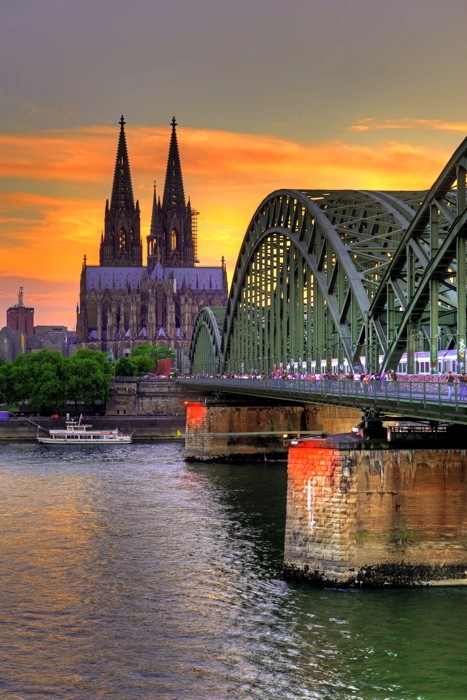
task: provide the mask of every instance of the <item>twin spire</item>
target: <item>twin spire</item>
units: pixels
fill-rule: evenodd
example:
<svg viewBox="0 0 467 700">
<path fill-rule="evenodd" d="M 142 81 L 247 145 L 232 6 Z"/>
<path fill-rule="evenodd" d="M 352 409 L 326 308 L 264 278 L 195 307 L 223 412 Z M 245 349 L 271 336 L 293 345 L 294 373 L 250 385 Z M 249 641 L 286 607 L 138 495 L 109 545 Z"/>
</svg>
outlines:
<svg viewBox="0 0 467 700">
<path fill-rule="evenodd" d="M 120 129 L 110 209 L 119 209 L 134 208 L 134 203 L 130 169 L 124 127 L 126 123 L 122 114 L 120 121 Z M 172 130 L 167 164 L 165 184 L 162 206 L 166 208 L 185 206 L 185 199 L 181 165 L 176 132 L 177 123 L 174 116 L 171 123 Z"/>
<path fill-rule="evenodd" d="M 156 261 L 168 266 L 193 267 L 196 261 L 196 243 L 193 237 L 193 215 L 190 203 L 186 204 L 176 129 L 177 123 L 174 116 L 171 122 L 172 127 L 162 204 L 156 197 L 155 182 L 150 233 L 148 237 L 148 267 L 151 271 Z M 142 250 L 139 219 L 139 202 L 134 202 L 129 160 L 124 129 L 126 123 L 122 114 L 119 122 L 120 128 L 111 200 L 106 206 L 106 219 L 105 232 L 101 242 L 100 265 L 142 266 L 141 254 Z"/>
</svg>

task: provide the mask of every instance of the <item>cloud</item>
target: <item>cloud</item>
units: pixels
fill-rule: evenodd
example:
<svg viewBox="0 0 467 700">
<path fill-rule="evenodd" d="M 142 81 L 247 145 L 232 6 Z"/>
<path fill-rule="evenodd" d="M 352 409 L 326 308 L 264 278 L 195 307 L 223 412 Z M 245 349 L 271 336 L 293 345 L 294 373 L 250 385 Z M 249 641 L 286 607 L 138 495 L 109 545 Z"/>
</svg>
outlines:
<svg viewBox="0 0 467 700">
<path fill-rule="evenodd" d="M 395 120 L 391 120 L 387 119 L 379 121 L 370 117 L 359 120 L 358 123 L 348 127 L 348 130 L 358 132 L 389 130 L 405 130 L 422 129 L 449 132 L 456 132 L 467 133 L 467 121 L 448 121 L 433 119 L 431 120 L 425 119 L 403 118 Z"/>
<path fill-rule="evenodd" d="M 103 227 L 105 201 L 111 194 L 119 127 L 115 125 L 65 130 L 32 131 L 24 134 L 0 134 L 0 224 L 2 231 L 0 273 L 27 289 L 29 298 L 37 301 L 36 323 L 69 324 L 74 319 L 82 261 L 85 253 L 90 264 L 97 264 L 100 239 Z M 233 270 L 245 231 L 257 207 L 270 192 L 280 189 L 427 189 L 436 178 L 451 154 L 445 150 L 392 141 L 382 142 L 378 147 L 337 141 L 302 143 L 268 136 L 179 127 L 177 131 L 186 195 L 198 212 L 198 256 L 202 265 L 217 265 L 224 255 L 230 274 Z M 125 132 L 131 167 L 134 197 L 140 201 L 143 244 L 150 224 L 154 180 L 162 197 L 170 133 L 170 126 L 127 125 Z M 0 300 L 13 291 L 1 282 Z M 52 289 L 44 299 L 36 290 Z M 375 123 L 373 119 L 360 123 L 370 129 Z M 55 294 L 61 287 L 64 291 L 59 303 Z M 65 319 L 64 301 L 71 305 Z M 0 303 L 0 327 L 2 323 L 2 307 Z"/>
</svg>

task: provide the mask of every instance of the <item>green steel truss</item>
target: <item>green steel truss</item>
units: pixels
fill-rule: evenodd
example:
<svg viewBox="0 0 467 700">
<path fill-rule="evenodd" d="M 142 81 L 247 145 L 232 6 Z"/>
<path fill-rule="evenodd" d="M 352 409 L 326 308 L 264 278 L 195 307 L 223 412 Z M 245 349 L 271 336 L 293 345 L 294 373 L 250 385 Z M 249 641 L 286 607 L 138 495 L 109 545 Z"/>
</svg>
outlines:
<svg viewBox="0 0 467 700">
<path fill-rule="evenodd" d="M 376 371 L 397 366 L 402 353 L 407 352 L 409 373 L 414 371 L 414 351 L 430 351 L 432 366 L 437 367 L 438 352 L 457 347 L 459 371 L 464 368 L 466 335 L 466 240 L 467 228 L 466 194 L 467 138 L 457 150 L 429 192 L 403 192 L 280 190 L 272 193 L 258 206 L 245 235 L 236 266 L 222 328 L 212 326 L 222 315 L 201 311 L 192 337 L 191 354 L 192 372 L 267 372 L 287 366 L 307 370 L 340 369 L 345 366 Z"/>
<path fill-rule="evenodd" d="M 217 374 L 221 368 L 221 330 L 225 317 L 225 307 L 204 307 L 198 313 L 192 335 L 190 350 L 190 365 L 192 373 L 203 374 Z"/>
</svg>

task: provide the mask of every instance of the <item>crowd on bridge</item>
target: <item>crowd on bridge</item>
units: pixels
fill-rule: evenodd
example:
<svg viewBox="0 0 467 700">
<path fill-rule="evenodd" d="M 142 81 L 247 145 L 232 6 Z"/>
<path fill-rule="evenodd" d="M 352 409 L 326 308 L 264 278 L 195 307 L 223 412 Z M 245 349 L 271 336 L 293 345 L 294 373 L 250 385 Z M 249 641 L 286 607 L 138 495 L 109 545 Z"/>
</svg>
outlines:
<svg viewBox="0 0 467 700">
<path fill-rule="evenodd" d="M 397 374 L 395 370 L 380 373 L 360 372 L 343 372 L 339 373 L 327 372 L 317 372 L 283 371 L 281 367 L 280 370 L 267 373 L 258 371 L 244 372 L 227 372 L 219 374 L 191 374 L 191 378 L 222 379 L 242 379 L 303 380 L 319 383 L 331 381 L 342 381 L 357 382 L 359 386 L 366 390 L 370 389 L 372 385 L 386 383 L 390 384 L 399 382 L 443 384 L 441 393 L 446 395 L 450 398 L 455 397 L 463 400 L 467 399 L 467 374 L 454 375 L 451 371 L 444 375 L 436 374 L 431 375 L 421 374 Z"/>
</svg>

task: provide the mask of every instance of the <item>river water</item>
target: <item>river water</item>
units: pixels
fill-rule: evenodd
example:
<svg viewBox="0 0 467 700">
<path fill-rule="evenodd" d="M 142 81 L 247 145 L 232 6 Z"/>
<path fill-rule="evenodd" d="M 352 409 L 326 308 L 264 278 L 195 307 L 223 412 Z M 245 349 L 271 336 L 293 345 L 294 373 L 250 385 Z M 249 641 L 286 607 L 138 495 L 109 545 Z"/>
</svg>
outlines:
<svg viewBox="0 0 467 700">
<path fill-rule="evenodd" d="M 182 445 L 172 442 L 101 448 L 50 448 L 29 443 L 0 446 L 1 507 L 0 550 L 0 699 L 5 700 L 41 699 L 116 700 L 158 699 L 217 700 L 332 700 L 463 700 L 467 699 L 466 663 L 467 589 L 443 588 L 386 591 L 347 591 L 323 590 L 288 584 L 281 577 L 287 467 L 283 464 L 197 465 L 184 463 Z"/>
</svg>

